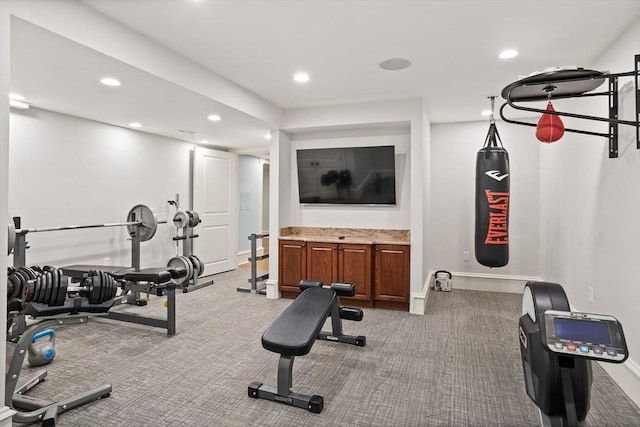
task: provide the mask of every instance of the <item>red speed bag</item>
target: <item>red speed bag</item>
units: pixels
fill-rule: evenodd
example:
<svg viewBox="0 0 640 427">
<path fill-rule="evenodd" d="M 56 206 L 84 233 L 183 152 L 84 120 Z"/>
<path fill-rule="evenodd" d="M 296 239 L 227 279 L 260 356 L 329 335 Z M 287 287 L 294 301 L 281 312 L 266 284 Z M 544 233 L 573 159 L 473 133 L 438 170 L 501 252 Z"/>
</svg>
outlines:
<svg viewBox="0 0 640 427">
<path fill-rule="evenodd" d="M 538 122 L 536 129 L 536 136 L 539 141 L 545 143 L 551 143 L 560 139 L 564 134 L 565 129 L 562 121 L 559 116 L 554 114 L 544 113 Z M 549 101 L 545 110 L 555 112 L 555 111 L 550 101 Z"/>
</svg>

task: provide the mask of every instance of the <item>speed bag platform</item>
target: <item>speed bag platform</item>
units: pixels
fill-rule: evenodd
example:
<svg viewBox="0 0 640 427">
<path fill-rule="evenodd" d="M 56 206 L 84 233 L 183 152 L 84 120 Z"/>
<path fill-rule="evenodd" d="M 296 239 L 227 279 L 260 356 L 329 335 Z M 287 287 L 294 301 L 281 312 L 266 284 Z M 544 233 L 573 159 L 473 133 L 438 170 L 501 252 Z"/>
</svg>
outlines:
<svg viewBox="0 0 640 427">
<path fill-rule="evenodd" d="M 509 237 L 508 232 L 510 185 L 509 159 L 508 153 L 502 145 L 495 123 L 491 123 L 484 145 L 477 153 L 476 166 L 475 217 L 475 258 L 481 264 L 488 267 L 502 267 L 508 264 L 509 256 Z"/>
</svg>

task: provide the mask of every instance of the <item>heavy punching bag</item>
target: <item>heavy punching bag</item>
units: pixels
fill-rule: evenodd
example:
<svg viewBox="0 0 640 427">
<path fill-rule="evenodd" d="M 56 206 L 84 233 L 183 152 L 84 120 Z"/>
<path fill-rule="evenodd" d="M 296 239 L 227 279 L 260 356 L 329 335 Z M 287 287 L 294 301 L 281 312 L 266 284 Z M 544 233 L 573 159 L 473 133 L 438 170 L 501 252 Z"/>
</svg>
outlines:
<svg viewBox="0 0 640 427">
<path fill-rule="evenodd" d="M 508 152 L 503 148 L 494 120 L 492 120 L 484 145 L 477 154 L 476 165 L 475 223 L 475 257 L 480 264 L 490 267 L 502 267 L 508 264 L 509 256 L 509 236 L 508 231 L 510 188 Z"/>
</svg>

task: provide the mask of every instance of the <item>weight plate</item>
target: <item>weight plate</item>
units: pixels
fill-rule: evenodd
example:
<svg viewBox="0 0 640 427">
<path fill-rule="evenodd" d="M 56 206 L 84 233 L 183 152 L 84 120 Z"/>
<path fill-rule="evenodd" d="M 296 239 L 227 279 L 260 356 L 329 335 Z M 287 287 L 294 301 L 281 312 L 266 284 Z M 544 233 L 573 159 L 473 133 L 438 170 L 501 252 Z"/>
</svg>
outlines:
<svg viewBox="0 0 640 427">
<path fill-rule="evenodd" d="M 60 272 L 61 275 L 59 279 L 59 284 L 58 297 L 54 304 L 57 306 L 63 306 L 66 299 L 67 294 L 68 282 L 69 278 L 67 276 L 63 276 Z"/>
<path fill-rule="evenodd" d="M 43 286 L 46 280 L 46 274 L 45 274 L 36 279 L 36 286 L 34 294 L 33 301 L 38 302 L 43 289 L 44 289 Z"/>
<path fill-rule="evenodd" d="M 31 269 L 29 267 L 23 266 L 18 269 L 18 270 L 22 272 L 26 275 L 27 279 L 35 279 L 36 277 L 35 272 Z"/>
<path fill-rule="evenodd" d="M 7 273 L 8 277 L 9 276 L 15 272 L 17 270 L 14 267 L 10 266 L 8 266 Z"/>
<path fill-rule="evenodd" d="M 10 215 L 9 214 L 8 227 L 8 254 L 9 256 L 12 252 L 15 246 L 16 236 L 16 232 L 14 223 Z"/>
<path fill-rule="evenodd" d="M 21 290 L 21 282 L 17 275 L 16 276 L 15 272 L 8 278 L 12 281 L 13 285 L 11 297 L 14 298 L 18 298 L 20 294 Z"/>
<path fill-rule="evenodd" d="M 110 300 L 115 298 L 116 294 L 116 289 L 117 289 L 115 280 L 113 277 L 109 276 L 110 287 L 111 291 L 109 297 Z"/>
<path fill-rule="evenodd" d="M 18 270 L 14 273 L 14 276 L 19 280 L 19 284 L 18 288 L 14 287 L 14 297 L 18 298 L 22 298 L 23 290 L 26 285 L 28 279 L 22 271 Z"/>
<path fill-rule="evenodd" d="M 43 283 L 43 285 L 40 291 L 38 302 L 43 303 L 45 299 L 46 290 L 51 288 L 53 284 L 53 275 L 56 271 L 54 270 L 48 272 L 46 279 Z"/>
<path fill-rule="evenodd" d="M 196 227 L 199 223 L 200 225 L 201 220 L 198 213 L 196 211 L 192 211 L 193 215 L 193 223 L 192 227 Z"/>
<path fill-rule="evenodd" d="M 91 283 L 92 283 L 90 296 L 89 301 L 92 304 L 99 304 L 101 287 L 100 276 L 94 272 L 91 278 Z"/>
<path fill-rule="evenodd" d="M 44 276 L 41 276 L 37 278 L 35 282 L 35 286 L 33 300 L 37 302 L 38 298 L 42 282 Z"/>
<path fill-rule="evenodd" d="M 13 281 L 9 278 L 11 277 L 7 277 L 7 296 L 8 298 L 12 295 L 13 291 Z"/>
<path fill-rule="evenodd" d="M 29 280 L 26 287 L 25 288 L 25 293 L 23 298 L 23 302 L 29 302 L 33 300 L 33 298 L 35 290 L 35 280 Z"/>
<path fill-rule="evenodd" d="M 127 222 L 142 221 L 141 225 L 131 225 L 127 226 L 130 236 L 134 237 L 138 231 L 140 234 L 140 241 L 148 241 L 155 235 L 158 224 L 156 216 L 154 212 L 150 208 L 145 205 L 140 204 L 133 207 L 129 212 L 127 216 Z"/>
<path fill-rule="evenodd" d="M 168 267 L 183 268 L 187 271 L 187 275 L 183 277 L 174 279 L 172 277 L 171 282 L 174 284 L 179 285 L 183 284 L 189 280 L 189 269 L 191 265 L 185 258 L 181 256 L 182 257 L 174 257 L 170 259 L 167 265 Z"/>
<path fill-rule="evenodd" d="M 186 212 L 189 218 L 189 226 L 193 228 L 194 227 L 195 227 L 201 222 L 198 213 L 195 211 L 188 210 Z"/>
<path fill-rule="evenodd" d="M 189 223 L 189 217 L 187 213 L 182 211 L 177 211 L 173 219 L 174 225 L 178 228 L 185 228 Z"/>
<path fill-rule="evenodd" d="M 183 260 L 187 270 L 187 274 L 185 277 L 185 282 L 187 282 L 192 278 L 193 274 L 193 265 L 191 261 L 188 257 L 182 256 L 179 257 Z"/>
<path fill-rule="evenodd" d="M 192 275 L 195 277 L 197 277 L 200 270 L 200 263 L 198 259 L 192 255 L 188 257 L 191 262 L 193 266 L 193 270 Z"/>
<path fill-rule="evenodd" d="M 199 277 L 203 275 L 205 268 L 204 264 L 200 258 L 198 256 L 194 255 L 192 256 L 198 261 L 200 268 L 197 275 Z"/>
<path fill-rule="evenodd" d="M 42 301 L 43 304 L 50 305 L 52 300 L 54 301 L 57 299 L 57 295 L 59 283 L 59 277 L 57 271 L 53 271 L 51 277 L 52 278 L 51 285 L 47 288 L 51 291 L 45 293 L 44 299 Z"/>
<path fill-rule="evenodd" d="M 106 295 L 107 297 L 107 289 L 108 285 L 104 272 L 100 271 L 98 271 L 100 279 L 101 287 L 99 303 L 102 303 L 107 300 Z"/>
</svg>

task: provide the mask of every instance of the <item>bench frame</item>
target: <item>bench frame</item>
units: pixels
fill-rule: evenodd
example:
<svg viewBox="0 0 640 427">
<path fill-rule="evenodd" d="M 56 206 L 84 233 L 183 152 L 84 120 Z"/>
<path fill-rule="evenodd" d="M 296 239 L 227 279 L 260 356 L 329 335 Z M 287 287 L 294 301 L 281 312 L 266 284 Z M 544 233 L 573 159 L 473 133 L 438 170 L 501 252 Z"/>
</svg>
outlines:
<svg viewBox="0 0 640 427">
<path fill-rule="evenodd" d="M 300 408 L 306 409 L 311 412 L 315 413 L 319 413 L 323 410 L 324 402 L 324 397 L 317 395 L 306 395 L 294 392 L 292 389 L 293 377 L 293 364 L 296 356 L 280 354 L 277 373 L 277 387 L 269 386 L 259 382 L 252 382 L 248 387 L 248 396 L 254 398 L 259 398 L 281 403 Z M 332 333 L 320 331 L 316 339 L 345 343 L 361 346 L 366 346 L 366 336 L 352 336 L 343 334 L 342 320 L 339 315 L 340 309 L 339 293 L 336 291 L 336 297 L 334 298 L 328 314 L 332 319 Z M 296 303 L 295 299 L 292 304 Z"/>
</svg>

